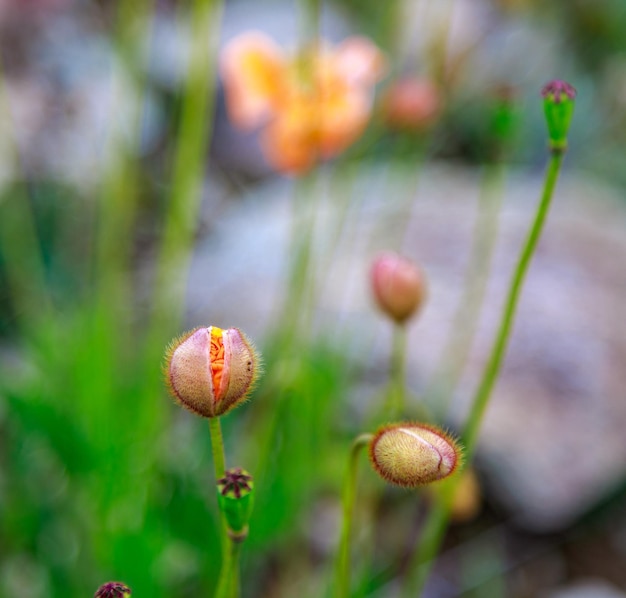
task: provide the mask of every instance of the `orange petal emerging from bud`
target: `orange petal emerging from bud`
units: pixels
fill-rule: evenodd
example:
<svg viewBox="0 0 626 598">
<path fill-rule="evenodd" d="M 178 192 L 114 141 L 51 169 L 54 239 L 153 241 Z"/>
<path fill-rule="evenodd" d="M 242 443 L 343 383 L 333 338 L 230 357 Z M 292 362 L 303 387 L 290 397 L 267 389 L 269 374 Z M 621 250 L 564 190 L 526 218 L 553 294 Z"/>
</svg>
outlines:
<svg viewBox="0 0 626 598">
<path fill-rule="evenodd" d="M 193 330 L 172 343 L 167 352 L 165 369 L 166 381 L 172 395 L 182 406 L 203 417 L 214 417 L 222 415 L 245 400 L 257 377 L 259 369 L 259 359 L 253 346 L 244 334 L 236 328 L 222 329 L 212 326 Z"/>
<path fill-rule="evenodd" d="M 419 423 L 402 423 L 385 426 L 378 430 L 371 442 L 369 448 L 370 459 L 374 468 L 387 482 L 403 487 L 412 488 L 440 480 L 445 478 L 453 473 L 461 461 L 461 449 L 449 435 L 435 426 Z"/>
<path fill-rule="evenodd" d="M 419 310 L 426 296 L 426 286 L 424 276 L 420 269 L 411 261 L 396 254 L 388 253 L 380 256 L 374 261 L 371 272 L 371 277 L 373 293 L 377 303 L 382 311 L 397 322 L 401 324 Z"/>
</svg>

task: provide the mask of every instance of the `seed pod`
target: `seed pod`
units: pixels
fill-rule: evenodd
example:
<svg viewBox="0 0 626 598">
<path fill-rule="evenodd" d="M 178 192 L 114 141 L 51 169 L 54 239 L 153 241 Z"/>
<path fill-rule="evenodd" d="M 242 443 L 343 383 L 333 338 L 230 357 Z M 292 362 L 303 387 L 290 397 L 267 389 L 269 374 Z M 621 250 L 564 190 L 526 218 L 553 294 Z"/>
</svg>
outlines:
<svg viewBox="0 0 626 598">
<path fill-rule="evenodd" d="M 247 535 L 248 523 L 252 512 L 254 492 L 254 482 L 252 476 L 246 471 L 240 468 L 234 468 L 226 471 L 225 476 L 218 481 L 217 489 L 219 506 L 226 519 L 231 537 L 235 540 L 242 541 Z"/>
<path fill-rule="evenodd" d="M 195 329 L 171 343 L 166 355 L 165 372 L 166 383 L 172 395 L 182 406 L 203 417 L 214 417 L 222 415 L 245 400 L 259 374 L 259 359 L 253 346 L 244 334 L 236 328 L 222 329 L 212 326 Z"/>
<path fill-rule="evenodd" d="M 94 598 L 131 598 L 131 591 L 129 587 L 120 582 L 107 582 L 101 586 L 95 593 Z"/>
<path fill-rule="evenodd" d="M 452 437 L 436 426 L 422 423 L 399 423 L 385 426 L 377 431 L 369 445 L 369 456 L 374 469 L 389 483 L 409 488 L 416 487 L 446 478 L 454 472 L 461 460 L 461 449 Z"/>
<path fill-rule="evenodd" d="M 426 287 L 424 275 L 418 267 L 411 261 L 394 253 L 387 253 L 378 257 L 373 263 L 371 271 L 372 288 L 375 299 L 381 310 L 398 323 L 403 323 L 418 311 L 426 297 Z"/>
<path fill-rule="evenodd" d="M 544 108 L 549 134 L 549 146 L 553 152 L 564 152 L 567 148 L 567 135 L 573 114 L 576 92 L 575 88 L 565 81 L 558 80 L 554 80 L 544 86 L 541 93 L 544 99 Z"/>
</svg>

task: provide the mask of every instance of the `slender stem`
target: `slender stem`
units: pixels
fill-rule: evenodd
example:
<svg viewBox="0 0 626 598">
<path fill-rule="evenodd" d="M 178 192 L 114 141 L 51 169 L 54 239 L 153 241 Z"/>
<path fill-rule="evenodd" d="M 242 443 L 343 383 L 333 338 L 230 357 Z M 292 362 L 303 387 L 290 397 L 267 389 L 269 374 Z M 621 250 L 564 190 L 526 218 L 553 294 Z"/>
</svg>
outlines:
<svg viewBox="0 0 626 598">
<path fill-rule="evenodd" d="M 231 565 L 231 554 L 230 545 L 232 541 L 229 536 L 228 531 L 228 527 L 225 515 L 220 508 L 220 529 L 222 552 L 222 562 L 217 592 L 217 596 L 221 596 L 224 598 L 230 598 L 228 595 L 229 578 Z M 225 453 L 220 418 L 218 417 L 213 417 L 209 419 L 209 426 L 215 475 L 216 482 L 225 476 Z"/>
<path fill-rule="evenodd" d="M 514 320 L 515 313 L 523 283 L 543 228 L 563 160 L 563 152 L 552 152 L 546 173 L 543 191 L 535 217 L 526 239 L 513 275 L 494 344 L 480 384 L 475 394 L 463 435 L 467 461 L 470 462 L 474 453 L 479 429 L 494 385 L 501 368 Z M 413 557 L 410 570 L 405 580 L 403 591 L 406 598 L 415 598 L 420 596 L 443 538 L 449 517 L 450 503 L 461 475 L 457 474 L 451 479 L 441 500 L 431 511 L 425 525 L 421 542 Z"/>
<path fill-rule="evenodd" d="M 239 565 L 239 559 L 243 542 L 234 540 L 229 537 L 229 544 L 224 563 L 221 570 L 217 588 L 215 598 L 239 598 L 240 594 Z"/>
<path fill-rule="evenodd" d="M 406 361 L 407 329 L 405 324 L 395 324 L 393 331 L 392 348 L 390 364 L 390 386 L 388 398 L 388 402 L 387 417 L 392 420 L 396 419 L 404 413 L 405 409 L 406 381 Z"/>
<path fill-rule="evenodd" d="M 216 481 L 224 477 L 225 473 L 225 462 L 223 438 L 220 421 L 219 417 L 213 417 L 208 419 L 209 425 L 215 474 Z"/>
<path fill-rule="evenodd" d="M 512 279 L 500 325 L 490 359 L 484 372 L 482 380 L 472 402 L 472 406 L 463 436 L 466 453 L 469 457 L 473 453 L 479 429 L 491 392 L 501 368 L 506 351 L 522 286 L 544 225 L 560 170 L 563 158 L 563 152 L 556 152 L 551 155 L 545 179 L 543 192 L 534 221 L 527 237 Z"/>
<path fill-rule="evenodd" d="M 371 434 L 362 434 L 356 438 L 352 445 L 349 463 L 343 493 L 343 514 L 341 535 L 336 564 L 335 582 L 334 593 L 335 598 L 348 598 L 350 588 L 350 547 L 353 525 L 357 475 L 358 458 L 362 448 L 369 444 L 373 437 Z"/>
</svg>

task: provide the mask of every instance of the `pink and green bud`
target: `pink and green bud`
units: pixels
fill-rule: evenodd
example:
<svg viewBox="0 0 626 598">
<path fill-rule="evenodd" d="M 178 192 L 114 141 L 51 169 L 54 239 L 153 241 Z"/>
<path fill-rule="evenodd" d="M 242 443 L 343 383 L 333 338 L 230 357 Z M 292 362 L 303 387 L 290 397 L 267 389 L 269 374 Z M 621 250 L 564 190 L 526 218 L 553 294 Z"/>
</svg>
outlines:
<svg viewBox="0 0 626 598">
<path fill-rule="evenodd" d="M 567 135 L 573 114 L 576 92 L 575 88 L 565 81 L 558 80 L 554 80 L 544 86 L 541 92 L 544 99 L 544 108 L 549 134 L 549 143 L 550 149 L 554 152 L 561 152 L 567 150 Z"/>
<path fill-rule="evenodd" d="M 109 582 L 102 585 L 95 593 L 94 598 L 131 598 L 131 591 L 129 587 L 120 582 Z"/>
<path fill-rule="evenodd" d="M 239 329 L 231 328 L 224 330 L 211 326 L 196 329 L 175 340 L 169 347 L 166 355 L 165 372 L 166 382 L 171 393 L 178 403 L 189 410 L 203 417 L 216 417 L 224 414 L 244 401 L 251 390 L 258 376 L 260 368 L 258 356 L 252 344 Z"/>
<path fill-rule="evenodd" d="M 370 461 L 379 475 L 389 483 L 408 488 L 413 488 L 441 480 L 451 475 L 462 461 L 462 452 L 456 441 L 448 434 L 436 426 L 422 423 L 399 423 L 384 426 L 377 431 L 370 443 L 369 448 Z"/>
<path fill-rule="evenodd" d="M 226 471 L 224 477 L 219 480 L 217 485 L 218 501 L 221 510 L 225 517 L 231 538 L 241 541 L 247 536 L 248 524 L 252 512 L 254 495 L 254 482 L 252 477 L 247 471 L 240 468 L 234 468 Z"/>
<path fill-rule="evenodd" d="M 398 323 L 403 323 L 416 313 L 421 307 L 426 296 L 426 284 L 424 275 L 417 265 L 405 258 L 394 253 L 387 253 L 380 256 L 374 261 L 371 271 L 371 279 L 373 294 L 377 304 L 384 313 Z"/>
</svg>

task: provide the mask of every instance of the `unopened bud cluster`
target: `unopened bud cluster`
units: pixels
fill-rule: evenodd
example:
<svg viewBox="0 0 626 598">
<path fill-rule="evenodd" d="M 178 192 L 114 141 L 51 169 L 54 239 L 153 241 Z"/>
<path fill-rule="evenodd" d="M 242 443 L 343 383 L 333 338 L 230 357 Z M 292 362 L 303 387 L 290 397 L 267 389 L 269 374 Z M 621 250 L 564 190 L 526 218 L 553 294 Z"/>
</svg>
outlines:
<svg viewBox="0 0 626 598">
<path fill-rule="evenodd" d="M 377 431 L 369 445 L 370 460 L 376 472 L 388 482 L 402 487 L 413 488 L 444 479 L 453 473 L 461 463 L 462 453 L 458 444 L 451 436 L 436 426 L 422 423 L 399 423 L 384 426 Z"/>
<path fill-rule="evenodd" d="M 182 406 L 199 415 L 208 418 L 221 416 L 245 400 L 255 382 L 259 372 L 259 359 L 253 345 L 238 328 L 223 329 L 213 326 L 196 329 L 184 335 L 172 343 L 166 355 L 165 374 L 167 384 L 172 395 Z"/>
<path fill-rule="evenodd" d="M 394 253 L 385 253 L 376 258 L 371 268 L 371 279 L 373 294 L 377 304 L 382 311 L 397 323 L 402 324 L 419 311 L 426 297 L 426 287 L 425 278 L 418 266 L 408 259 Z"/>
</svg>

